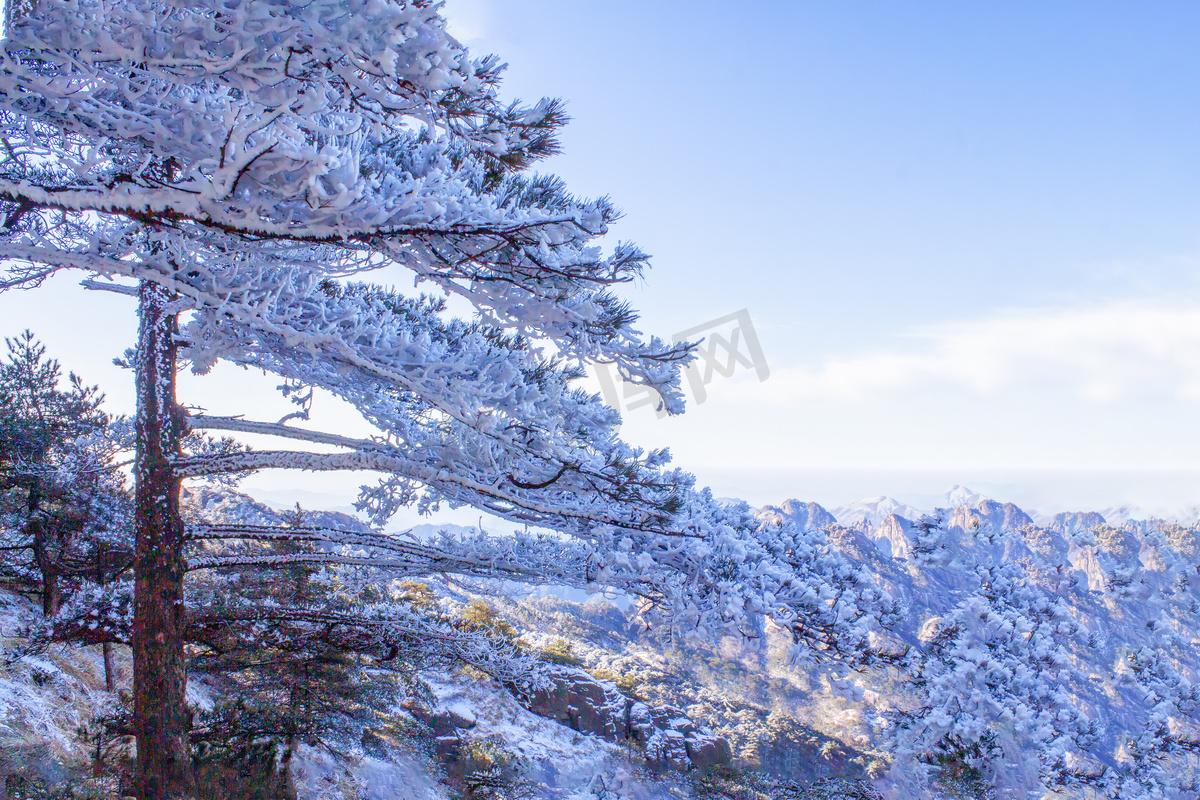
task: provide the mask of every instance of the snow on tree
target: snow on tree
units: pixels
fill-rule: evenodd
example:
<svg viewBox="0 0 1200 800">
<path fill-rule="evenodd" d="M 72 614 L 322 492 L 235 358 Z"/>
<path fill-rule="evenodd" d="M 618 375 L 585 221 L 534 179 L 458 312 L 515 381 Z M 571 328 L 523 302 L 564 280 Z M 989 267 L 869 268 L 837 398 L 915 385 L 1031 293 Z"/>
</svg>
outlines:
<svg viewBox="0 0 1200 800">
<path fill-rule="evenodd" d="M 0 573 L 18 591 L 34 588 L 41 594 L 45 631 L 51 637 L 99 643 L 102 647 L 107 688 L 116 690 L 110 638 L 97 636 L 98 618 L 92 615 L 73 624 L 63 606 L 90 605 L 105 585 L 127 571 L 132 564 L 132 502 L 125 486 L 120 457 L 128 447 L 130 431 L 125 419 L 113 418 L 100 409 L 104 397 L 72 372 L 63 388 L 60 364 L 46 357 L 45 347 L 28 331 L 6 341 L 9 357 L 0 367 Z"/>
<path fill-rule="evenodd" d="M 678 375 L 690 349 L 638 334 L 635 314 L 610 288 L 640 276 L 647 257 L 634 245 L 597 246 L 618 214 L 610 201 L 575 199 L 555 177 L 530 173 L 529 166 L 557 149 L 556 131 L 566 121 L 558 100 L 525 105 L 499 100 L 500 61 L 473 57 L 448 34 L 434 2 L 323 0 L 302 4 L 241 0 L 41 1 L 13 8 L 0 62 L 0 120 L 6 157 L 0 165 L 0 245 L 9 287 L 31 287 L 59 270 L 82 270 L 89 286 L 138 296 L 135 610 L 133 628 L 139 768 L 144 797 L 188 797 L 192 791 L 183 690 L 185 529 L 178 505 L 182 480 L 269 468 L 374 470 L 383 477 L 360 495 L 359 507 L 379 523 L 402 506 L 468 505 L 560 535 L 470 536 L 409 549 L 376 534 L 352 544 L 396 576 L 442 571 L 584 586 L 609 585 L 649 598 L 669 624 L 692 635 L 742 628 L 753 615 L 770 614 L 792 627 L 798 650 L 862 658 L 880 595 L 868 581 L 813 541 L 761 524 L 745 509 L 724 509 L 668 465 L 667 453 L 639 451 L 615 438 L 616 414 L 575 384 L 587 362 L 613 363 L 625 380 L 654 388 L 670 413 L 683 410 Z M 277 373 L 301 401 L 295 414 L 276 422 L 186 414 L 175 401 L 175 378 L 180 359 L 202 374 L 220 359 Z M 347 400 L 379 433 L 361 440 L 305 427 L 307 392 L 313 387 Z M 185 434 L 204 430 L 263 435 L 337 449 L 184 452 Z M 362 281 L 383 269 L 405 269 L 425 295 Z M 476 310 L 470 323 L 448 317 L 445 296 L 462 298 Z M 205 535 L 270 537 L 277 531 L 210 527 Z M 343 533 L 312 529 L 308 540 L 338 543 Z"/>
<path fill-rule="evenodd" d="M 44 614 L 54 618 L 72 588 L 86 581 L 100 582 L 127 568 L 133 550 L 129 535 L 132 508 L 117 461 L 127 430 L 123 420 L 114 419 L 99 409 L 104 397 L 72 373 L 64 388 L 59 362 L 46 358 L 45 347 L 29 331 L 7 340 L 8 358 L 0 367 L 0 534 L 3 538 L 1 568 L 5 578 L 20 590 L 35 588 L 41 596 Z"/>
<path fill-rule="evenodd" d="M 192 662 L 220 692 L 213 710 L 200 714 L 190 734 L 201 760 L 244 758 L 277 743 L 280 763 L 286 765 L 300 743 L 319 742 L 337 752 L 361 743 L 373 724 L 395 706 L 398 694 L 427 694 L 429 690 L 416 673 L 420 669 L 468 664 L 503 679 L 520 680 L 529 675 L 535 659 L 509 642 L 465 629 L 423 596 L 411 594 L 406 586 L 382 584 L 358 564 L 312 558 L 284 561 L 282 567 L 267 569 L 250 557 L 247 564 L 204 569 L 187 586 L 188 606 L 198 610 L 190 619 L 188 638 L 192 646 Z M 278 538 L 264 542 L 216 543 L 222 551 L 239 550 L 244 555 L 320 555 L 310 541 Z M 299 512 L 282 516 L 242 496 L 239 516 L 282 523 L 273 527 L 304 530 L 310 516 Z M 204 549 L 214 541 L 200 538 L 195 544 Z M 207 517 L 214 517 L 212 503 L 205 502 Z"/>
<path fill-rule="evenodd" d="M 1195 684 L 1200 662 L 1194 619 L 1198 591 L 1196 530 L 1170 525 L 1137 536 L 1133 528 L 1095 527 L 1069 535 L 1029 525 L 1007 530 L 983 523 L 966 528 L 948 521 L 970 517 L 939 512 L 907 527 L 912 556 L 887 588 L 909 610 L 907 627 L 898 624 L 892 634 L 911 647 L 900 661 L 905 690 L 895 693 L 883 715 L 884 747 L 893 758 L 891 778 L 898 790 L 917 797 L 954 772 L 973 777 L 988 796 L 1020 798 L 1051 796 L 1166 798 L 1194 798 L 1198 783 L 1194 757 L 1200 745 L 1200 691 Z"/>
<path fill-rule="evenodd" d="M 1070 688 L 1087 682 L 1069 660 L 1067 646 L 1080 630 L 1062 601 L 1048 596 L 1025 580 L 1024 571 L 1014 563 L 981 568 L 979 589 L 931 627 L 911 679 L 920 690 L 924 705 L 916 712 L 903 715 L 897 764 L 916 759 L 934 764 L 960 763 L 977 772 L 1004 797 L 1024 797 L 1078 761 L 1080 752 L 1092 744 L 1094 731 L 1086 712 L 1072 704 Z M 1045 746 L 1027 747 L 1032 740 Z"/>
</svg>

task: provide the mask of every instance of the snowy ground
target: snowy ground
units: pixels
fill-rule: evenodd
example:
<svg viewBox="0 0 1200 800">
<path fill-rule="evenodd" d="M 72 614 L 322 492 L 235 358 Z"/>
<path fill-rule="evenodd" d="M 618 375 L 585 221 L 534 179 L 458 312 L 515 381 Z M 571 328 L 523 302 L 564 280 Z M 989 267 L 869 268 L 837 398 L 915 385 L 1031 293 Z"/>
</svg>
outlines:
<svg viewBox="0 0 1200 800">
<path fill-rule="evenodd" d="M 117 698 L 105 690 L 103 659 L 99 647 L 77 647 L 54 645 L 39 653 L 26 654 L 27 640 L 23 633 L 40 619 L 41 611 L 32 602 L 7 592 L 0 592 L 0 716 L 0 770 L 21 769 L 54 784 L 87 770 L 93 758 L 93 751 L 81 734 L 95 719 L 115 707 Z M 127 649 L 118 647 L 114 658 L 121 683 L 127 686 L 131 673 Z"/>
</svg>

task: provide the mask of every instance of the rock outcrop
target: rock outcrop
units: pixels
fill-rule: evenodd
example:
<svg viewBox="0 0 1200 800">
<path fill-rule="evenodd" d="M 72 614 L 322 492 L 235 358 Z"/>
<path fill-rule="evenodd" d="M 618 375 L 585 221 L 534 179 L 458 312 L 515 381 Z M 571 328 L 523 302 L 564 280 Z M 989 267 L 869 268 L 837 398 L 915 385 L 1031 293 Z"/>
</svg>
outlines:
<svg viewBox="0 0 1200 800">
<path fill-rule="evenodd" d="M 803 530 L 818 529 L 837 524 L 836 518 L 820 505 L 814 502 L 805 502 L 794 499 L 788 499 L 780 506 L 763 506 L 759 514 L 765 517 L 774 517 L 778 524 L 791 523 Z"/>
<path fill-rule="evenodd" d="M 1033 524 L 1032 518 L 1017 506 L 1011 503 L 1001 503 L 986 498 L 974 506 L 960 505 L 952 514 L 948 522 L 948 529 L 958 528 L 964 531 L 999 532 L 1019 529 Z"/>
<path fill-rule="evenodd" d="M 911 556 L 912 534 L 912 522 L 895 514 L 891 514 L 887 517 L 871 532 L 871 536 L 880 552 L 883 556 L 899 560 L 908 560 Z"/>
<path fill-rule="evenodd" d="M 642 745 L 647 766 L 660 771 L 671 770 L 683 772 L 694 769 L 705 770 L 730 763 L 732 755 L 730 745 L 724 738 L 696 725 L 682 710 L 672 706 L 652 706 L 625 696 L 613 683 L 597 679 L 580 670 L 559 666 L 548 666 L 549 685 L 538 688 L 509 687 L 521 705 L 533 713 L 559 722 L 581 733 L 592 734 L 611 742 L 633 741 Z"/>
<path fill-rule="evenodd" d="M 1055 515 L 1048 528 L 1067 535 L 1092 529 L 1107 524 L 1106 519 L 1099 512 L 1061 512 Z"/>
<path fill-rule="evenodd" d="M 435 737 L 453 736 L 460 730 L 467 730 L 475 727 L 476 721 L 473 712 L 464 707 L 454 706 L 443 708 L 429 709 L 417 701 L 406 701 L 400 705 L 419 721 L 427 725 Z"/>
</svg>

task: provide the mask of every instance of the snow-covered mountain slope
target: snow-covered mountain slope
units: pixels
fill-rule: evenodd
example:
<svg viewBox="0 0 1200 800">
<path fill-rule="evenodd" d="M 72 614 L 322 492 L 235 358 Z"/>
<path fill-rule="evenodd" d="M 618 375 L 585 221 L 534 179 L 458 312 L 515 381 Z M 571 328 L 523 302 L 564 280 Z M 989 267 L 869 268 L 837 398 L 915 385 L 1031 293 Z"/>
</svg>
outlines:
<svg viewBox="0 0 1200 800">
<path fill-rule="evenodd" d="M 27 632 L 41 622 L 41 610 L 27 599 L 5 591 L 0 593 L 0 779 L 14 772 L 47 786 L 78 783 L 81 789 L 117 791 L 113 781 L 87 781 L 87 775 L 95 753 L 80 732 L 95 730 L 95 720 L 117 706 L 117 696 L 106 691 L 103 661 L 99 646 L 79 647 L 64 645 L 30 648 Z M 123 685 L 127 686 L 131 671 L 127 648 L 116 647 L 113 662 Z"/>
<path fill-rule="evenodd" d="M 330 746 L 300 743 L 286 761 L 282 793 L 268 796 L 293 800 L 462 800 L 465 796 L 498 800 L 674 800 L 691 797 L 731 798 L 744 796 L 699 792 L 702 773 L 688 775 L 668 765 L 650 769 L 645 760 L 653 748 L 610 742 L 528 711 L 502 684 L 469 668 L 425 673 L 430 709 L 417 715 L 407 698 L 397 697 L 395 707 L 360 741 L 339 741 Z M 70 786 L 81 797 L 116 800 L 129 789 L 113 773 L 114 762 L 132 756 L 130 741 L 110 741 L 103 749 L 109 768 L 104 779 L 91 779 L 96 750 L 86 735 L 119 705 L 119 695 L 128 692 L 131 672 L 127 648 L 119 647 L 115 660 L 118 693 L 105 692 L 103 666 L 97 647 L 55 645 L 35 653 L 23 653 L 29 642 L 24 632 L 39 622 L 40 610 L 24 599 L 0 590 L 0 608 L 8 625 L 0 646 L 0 798 L 8 775 L 19 775 L 34 792 Z M 209 710 L 221 696 L 222 678 L 193 673 L 189 686 L 189 703 Z M 215 800 L 247 800 L 260 794 L 213 794 L 213 787 L 204 785 L 201 796 Z M 577 605 L 544 598 L 536 601 L 571 608 Z M 764 777 L 757 784 L 773 788 L 783 784 Z"/>
<path fill-rule="evenodd" d="M 906 668 L 915 678 L 898 684 L 871 671 L 847 677 L 881 722 L 872 739 L 894 762 L 886 783 L 910 796 L 919 796 L 920 765 L 957 764 L 972 771 L 998 797 L 1026 798 L 1057 787 L 1072 797 L 1195 798 L 1200 775 L 1191 752 L 1200 747 L 1200 618 L 1200 537 L 1196 529 L 1173 525 L 1088 526 L 1092 515 L 1065 515 L 1054 528 L 1039 528 L 1016 506 L 985 500 L 915 523 L 894 515 L 866 532 L 879 553 L 871 553 L 849 532 L 828 531 L 831 544 L 867 568 L 903 611 L 899 620 L 880 635 L 908 649 Z"/>
<path fill-rule="evenodd" d="M 1074 534 L 1108 524 L 1108 520 L 1100 513 L 1094 512 L 1062 512 L 1055 514 L 1046 527 L 1064 534 Z"/>
<path fill-rule="evenodd" d="M 551 599 L 521 601 L 505 609 L 544 646 L 546 636 L 569 636 L 589 668 L 640 681 L 659 701 L 686 707 L 733 743 L 736 765 L 805 781 L 874 777 L 881 789 L 916 798 L 938 789 L 920 781 L 936 764 L 955 765 L 977 790 L 1015 799 L 1056 785 L 1073 796 L 1190 797 L 1198 778 L 1184 751 L 1200 740 L 1196 715 L 1200 703 L 1196 608 L 1200 597 L 1200 538 L 1194 530 L 1148 520 L 1110 526 L 1104 513 L 1061 513 L 1040 528 L 1024 510 L 957 486 L 947 497 L 963 502 L 928 516 L 891 498 L 875 498 L 828 512 L 819 505 L 794 500 L 760 509 L 761 517 L 823 532 L 830 546 L 861 566 L 890 596 L 899 612 L 878 636 L 903 653 L 901 674 L 887 669 L 849 673 L 826 667 L 787 667 L 774 659 L 787 643 L 769 623 L 757 635 L 770 646 L 758 652 L 731 651 L 729 642 L 679 652 L 621 632 L 632 611 L 609 610 L 611 625 L 578 627 L 582 616 L 535 619 L 528 610 Z M 846 748 L 841 764 L 858 763 L 857 771 L 821 772 L 816 756 L 798 762 L 772 753 L 803 753 L 812 736 L 829 736 L 820 753 Z M 767 682 L 770 690 L 730 692 L 730 674 Z M 775 709 L 776 723 L 755 720 L 755 708 Z M 723 663 L 714 681 L 711 669 L 685 665 Z"/>
<path fill-rule="evenodd" d="M 477 782 L 504 779 L 505 796 L 525 800 L 626 800 L 867 797 L 926 798 L 948 797 L 1196 800 L 1200 786 L 1200 528 L 1133 518 L 1118 526 L 1104 513 L 1070 511 L 1039 527 L 1022 509 L 962 490 L 962 504 L 927 515 L 864 514 L 849 528 L 816 503 L 789 501 L 760 509 L 761 518 L 808 529 L 887 593 L 887 600 L 869 611 L 886 623 L 876 631 L 875 646 L 895 656 L 853 671 L 832 662 L 787 662 L 790 632 L 770 621 L 747 615 L 746 638 L 683 644 L 641 624 L 636 608 L 595 598 L 579 603 L 538 595 L 515 599 L 489 595 L 493 584 L 430 581 L 447 610 L 484 599 L 510 624 L 525 647 L 604 683 L 602 706 L 615 696 L 624 714 L 639 706 L 679 710 L 678 731 L 705 730 L 727 742 L 732 763 L 706 776 L 682 757 L 654 760 L 644 742 L 589 734 L 586 727 L 539 714 L 502 685 L 471 669 L 424 673 L 430 692 L 422 711 L 402 697 L 368 734 L 330 750 L 304 745 L 286 766 L 297 799 L 451 800 Z M 5 658 L 0 660 L 0 766 L 19 762 L 49 780 L 88 775 L 92 750 L 78 732 L 117 702 L 104 688 L 98 648 L 59 647 L 23 656 L 21 629 L 37 623 L 38 610 L 23 599 L 0 592 Z M 230 491 L 192 493 L 190 506 L 223 518 L 275 524 L 283 514 Z M 219 677 L 196 674 L 189 692 L 195 705 L 211 704 L 223 685 Z M 608 713 L 578 692 L 562 699 L 575 717 Z M 307 520 L 349 530 L 362 524 L 352 517 L 315 513 Z M 128 662 L 123 648 L 117 662 L 122 685 L 128 688 Z M 869 510 L 910 509 L 881 498 Z"/>
<path fill-rule="evenodd" d="M 296 509 L 281 510 L 256 500 L 245 494 L 218 486 L 203 485 L 192 489 L 184 489 L 182 500 L 185 509 L 209 519 L 218 519 L 227 523 L 242 523 L 258 525 L 279 525 L 296 513 Z M 369 530 L 368 526 L 356 516 L 336 511 L 302 509 L 304 521 L 306 525 L 361 532 Z"/>
<path fill-rule="evenodd" d="M 969 530 L 975 528 L 983 528 L 999 532 L 1018 530 L 1034 524 L 1030 516 L 1013 503 L 1001 503 L 987 498 L 972 505 L 960 505 L 951 512 L 948 522 L 949 526 Z"/>
<path fill-rule="evenodd" d="M 791 523 L 804 530 L 826 527 L 837 523 L 836 518 L 820 505 L 814 502 L 803 502 L 793 499 L 785 500 L 780 506 L 765 506 L 760 510 L 766 515 L 773 515 L 778 518 L 781 523 Z"/>
<path fill-rule="evenodd" d="M 1105 518 L 1107 524 L 1121 526 L 1131 521 L 1143 521 L 1149 518 L 1149 514 L 1139 507 L 1134 505 L 1118 505 L 1104 508 L 1098 512 Z"/>
</svg>

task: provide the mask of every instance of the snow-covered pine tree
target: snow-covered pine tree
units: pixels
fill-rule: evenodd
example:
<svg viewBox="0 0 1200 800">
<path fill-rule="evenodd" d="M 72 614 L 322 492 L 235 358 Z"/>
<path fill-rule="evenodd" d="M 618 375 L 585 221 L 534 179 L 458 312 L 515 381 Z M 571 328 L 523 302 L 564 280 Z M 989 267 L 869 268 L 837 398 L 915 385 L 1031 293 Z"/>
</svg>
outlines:
<svg viewBox="0 0 1200 800">
<path fill-rule="evenodd" d="M 8 287 L 31 287 L 60 270 L 82 270 L 88 285 L 138 296 L 135 611 L 133 638 L 140 793 L 148 799 L 191 795 L 184 695 L 184 526 L 179 513 L 179 487 L 184 479 L 269 468 L 375 470 L 384 477 L 360 496 L 360 507 L 379 522 L 403 505 L 465 504 L 566 536 L 450 536 L 424 549 L 373 535 L 358 542 L 372 562 L 402 576 L 445 571 L 587 586 L 614 585 L 654 601 L 676 629 L 698 637 L 719 629 L 744 630 L 749 616 L 770 614 L 791 628 L 798 650 L 862 656 L 881 595 L 811 536 L 760 524 L 746 509 L 720 506 L 656 452 L 644 453 L 615 438 L 616 414 L 574 384 L 586 362 L 613 362 L 626 380 L 654 388 L 672 413 L 683 409 L 677 374 L 689 349 L 640 336 L 635 315 L 609 288 L 640 275 L 647 257 L 628 243 L 603 254 L 596 242 L 617 216 L 608 200 L 577 200 L 552 176 L 530 174 L 529 166 L 557 149 L 556 132 L 565 120 L 560 102 L 504 103 L 497 96 L 502 64 L 492 56 L 474 60 L 446 31 L 437 3 L 426 0 L 315 0 L 301 4 L 260 0 L 128 0 L 42 0 L 13 5 L 0 59 L 0 214 L 0 249 Z M 220 359 L 277 373 L 288 386 L 315 387 L 349 401 L 379 433 L 359 440 L 303 426 L 304 412 L 279 422 L 187 415 L 175 401 L 178 358 L 202 374 Z M 185 452 L 180 444 L 189 429 L 262 434 L 338 449 Z M 401 269 L 433 292 L 417 296 L 359 280 L 383 269 Z M 205 536 L 296 537 L 302 534 L 228 525 L 197 532 Z M 447 317 L 444 295 L 465 300 L 476 309 L 472 323 Z M 343 544 L 350 533 L 313 528 L 308 539 Z"/>
<path fill-rule="evenodd" d="M 5 341 L 9 353 L 0 366 L 0 578 L 18 591 L 37 590 L 47 619 L 55 616 L 66 597 L 68 585 L 97 580 L 127 567 L 132 550 L 127 534 L 131 508 L 116 457 L 121 447 L 121 423 L 100 410 L 103 396 L 73 373 L 64 381 L 58 361 L 47 357 L 45 348 L 29 331 Z"/>
<path fill-rule="evenodd" d="M 102 645 L 107 688 L 116 690 L 110 639 L 97 636 L 95 618 L 84 620 L 83 625 L 59 624 L 58 615 L 64 603 L 80 599 L 72 596 L 78 590 L 99 588 L 130 568 L 132 557 L 132 504 L 121 469 L 120 456 L 128 445 L 128 427 L 123 419 L 113 419 L 100 408 L 104 397 L 72 372 L 63 386 L 61 368 L 31 332 L 5 340 L 9 356 L 0 366 L 0 579 L 19 592 L 34 587 L 41 597 L 47 632 L 52 637 L 95 642 Z"/>
</svg>

